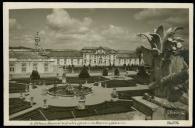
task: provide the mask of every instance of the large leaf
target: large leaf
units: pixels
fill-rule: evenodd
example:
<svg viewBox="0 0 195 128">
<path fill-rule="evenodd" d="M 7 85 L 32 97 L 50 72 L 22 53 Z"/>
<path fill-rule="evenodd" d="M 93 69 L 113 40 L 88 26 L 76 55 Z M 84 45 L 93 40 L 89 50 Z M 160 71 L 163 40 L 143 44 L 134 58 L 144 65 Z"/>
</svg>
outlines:
<svg viewBox="0 0 195 128">
<path fill-rule="evenodd" d="M 149 34 L 152 36 L 152 40 L 150 41 L 156 46 L 152 48 L 156 48 L 160 50 L 161 50 L 161 39 L 159 35 L 157 34 Z"/>
<path fill-rule="evenodd" d="M 159 35 L 161 38 L 161 39 L 164 38 L 164 28 L 161 24 L 160 27 L 159 25 L 155 31 L 155 33 Z"/>
<path fill-rule="evenodd" d="M 156 48 L 157 47 L 155 43 L 153 42 L 152 41 L 152 36 L 149 34 L 145 33 L 141 33 L 141 34 L 136 35 L 140 37 L 145 37 L 148 41 L 150 44 L 151 48 Z"/>
</svg>

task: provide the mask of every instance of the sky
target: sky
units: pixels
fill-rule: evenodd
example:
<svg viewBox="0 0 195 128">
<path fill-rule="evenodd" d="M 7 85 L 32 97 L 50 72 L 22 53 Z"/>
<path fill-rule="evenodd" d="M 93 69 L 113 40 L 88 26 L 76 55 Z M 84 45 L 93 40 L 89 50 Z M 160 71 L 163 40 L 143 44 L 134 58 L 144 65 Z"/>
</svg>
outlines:
<svg viewBox="0 0 195 128">
<path fill-rule="evenodd" d="M 184 28 L 178 35 L 182 37 L 185 41 L 183 45 L 188 49 L 189 37 L 189 9 L 122 9 L 111 9 L 113 8 L 105 9 L 65 9 L 15 9 L 9 11 L 9 41 L 10 46 L 19 46 L 34 47 L 34 39 L 36 32 L 39 32 L 40 38 L 41 38 L 40 45 L 43 48 L 62 49 L 81 49 L 84 47 L 96 47 L 100 46 L 123 50 L 133 50 L 142 45 L 149 48 L 149 43 L 135 35 L 140 33 L 144 33 L 153 32 L 156 27 L 162 24 L 166 30 L 170 27 L 180 26 Z"/>
</svg>

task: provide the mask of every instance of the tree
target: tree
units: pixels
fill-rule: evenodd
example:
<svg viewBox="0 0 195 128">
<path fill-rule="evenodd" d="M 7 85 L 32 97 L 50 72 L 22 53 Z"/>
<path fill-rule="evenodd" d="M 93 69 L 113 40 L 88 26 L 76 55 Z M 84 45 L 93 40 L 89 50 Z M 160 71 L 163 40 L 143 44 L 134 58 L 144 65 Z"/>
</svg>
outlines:
<svg viewBox="0 0 195 128">
<path fill-rule="evenodd" d="M 120 74 L 119 69 L 117 67 L 114 72 L 115 77 L 116 76 L 119 76 Z"/>
<path fill-rule="evenodd" d="M 79 75 L 79 78 L 89 78 L 90 76 L 90 75 L 86 67 L 84 66 L 81 71 Z"/>
<path fill-rule="evenodd" d="M 146 71 L 145 67 L 144 66 L 140 66 L 138 67 L 138 71 L 137 75 L 143 78 L 144 78 L 148 79 L 149 77 L 149 75 Z"/>
<path fill-rule="evenodd" d="M 75 72 L 74 71 L 74 65 L 72 63 L 71 68 L 71 73 Z"/>
<path fill-rule="evenodd" d="M 39 71 L 33 70 L 30 76 L 30 79 L 34 81 L 35 80 L 39 80 L 40 78 L 40 76 L 38 72 Z"/>
<path fill-rule="evenodd" d="M 102 74 L 104 76 L 108 76 L 108 69 L 106 68 L 104 68 Z"/>
<path fill-rule="evenodd" d="M 175 35 L 177 31 L 183 29 L 182 27 L 172 27 L 164 31 L 164 27 L 161 25 L 156 29 L 155 29 L 154 33 L 143 33 L 138 35 L 138 36 L 142 36 L 146 38 L 149 43 L 150 43 L 151 49 L 149 49 L 142 47 L 143 50 L 151 56 L 149 60 L 151 60 L 151 66 L 152 70 L 151 77 L 151 82 L 149 86 L 151 90 L 152 88 L 153 90 L 153 95 L 164 98 L 166 98 L 170 101 L 174 101 L 174 102 L 179 100 L 183 93 L 183 92 L 180 91 L 183 89 L 177 89 L 179 88 L 183 88 L 179 86 L 186 86 L 179 76 L 182 74 L 182 77 L 187 76 L 188 76 L 188 66 L 182 57 L 182 56 L 177 54 L 177 53 L 181 48 L 181 42 L 185 42 L 184 41 L 181 37 L 176 37 Z"/>
<path fill-rule="evenodd" d="M 126 70 L 127 66 L 126 64 L 123 64 L 123 68 L 126 72 L 127 68 Z"/>
</svg>

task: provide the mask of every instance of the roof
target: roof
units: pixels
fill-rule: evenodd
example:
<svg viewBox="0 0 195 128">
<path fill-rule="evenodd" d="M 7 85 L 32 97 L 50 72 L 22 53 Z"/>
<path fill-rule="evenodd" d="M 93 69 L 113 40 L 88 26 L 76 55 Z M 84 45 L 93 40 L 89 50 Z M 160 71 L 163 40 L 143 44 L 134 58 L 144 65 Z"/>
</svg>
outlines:
<svg viewBox="0 0 195 128">
<path fill-rule="evenodd" d="M 86 47 L 82 48 L 82 50 L 80 51 L 85 52 L 94 52 L 99 49 L 104 49 L 106 52 L 111 53 L 116 53 L 117 51 L 113 49 L 107 47 L 103 47 L 102 46 L 98 47 Z"/>
<path fill-rule="evenodd" d="M 64 50 L 66 51 L 62 50 L 60 51 L 51 51 L 46 55 L 49 57 L 64 57 L 62 58 L 67 57 L 82 57 L 82 53 L 80 51 L 74 50 L 66 50 L 68 51 Z"/>
<path fill-rule="evenodd" d="M 120 58 L 133 58 L 137 56 L 135 52 L 134 51 L 124 50 L 119 50 L 117 51 L 118 53 L 117 57 Z"/>
<path fill-rule="evenodd" d="M 9 58 L 24 59 L 46 59 L 47 57 L 46 56 L 42 56 L 37 53 L 38 52 L 26 51 L 21 51 L 23 52 L 19 51 L 10 51 L 9 54 Z"/>
<path fill-rule="evenodd" d="M 9 49 L 27 49 L 32 50 L 32 48 L 22 46 L 18 46 L 14 47 L 15 46 L 10 46 Z"/>
</svg>

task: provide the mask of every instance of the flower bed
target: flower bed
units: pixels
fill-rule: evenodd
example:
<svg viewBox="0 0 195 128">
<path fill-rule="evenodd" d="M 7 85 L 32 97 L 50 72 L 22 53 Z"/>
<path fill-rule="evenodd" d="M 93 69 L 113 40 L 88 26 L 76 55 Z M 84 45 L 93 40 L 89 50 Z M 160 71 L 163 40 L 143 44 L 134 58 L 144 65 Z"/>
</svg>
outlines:
<svg viewBox="0 0 195 128">
<path fill-rule="evenodd" d="M 102 82 L 102 86 L 105 87 L 105 83 L 107 88 L 124 87 L 129 87 L 136 86 L 136 82 L 133 80 L 109 80 L 111 81 Z"/>
<path fill-rule="evenodd" d="M 25 90 L 26 86 L 24 84 L 14 83 L 9 83 L 9 93 L 18 93 L 25 92 Z"/>
<path fill-rule="evenodd" d="M 129 77 L 133 78 L 134 81 L 139 84 L 143 84 L 146 85 L 150 83 L 150 79 L 148 78 L 144 78 L 137 75 L 129 75 Z"/>
<path fill-rule="evenodd" d="M 13 114 L 26 109 L 31 107 L 30 103 L 23 100 L 19 98 L 10 98 L 9 101 L 9 114 Z"/>
<path fill-rule="evenodd" d="M 119 113 L 125 112 L 132 111 L 131 107 L 133 103 L 132 101 L 117 101 L 113 102 L 106 102 L 99 104 L 90 106 L 86 106 L 86 109 L 84 110 L 79 110 L 74 107 L 56 107 L 50 106 L 46 109 L 40 108 L 25 114 L 15 118 L 12 120 L 29 120 L 30 118 L 33 120 L 43 120 L 45 119 L 40 119 L 41 116 L 39 112 L 37 111 L 41 110 L 48 120 L 56 120 L 69 119 L 74 118 L 75 115 L 76 118 L 80 117 L 84 117 L 89 116 L 106 114 Z M 73 115 L 74 113 L 74 116 Z M 35 118 L 36 117 L 38 118 Z"/>
</svg>

